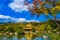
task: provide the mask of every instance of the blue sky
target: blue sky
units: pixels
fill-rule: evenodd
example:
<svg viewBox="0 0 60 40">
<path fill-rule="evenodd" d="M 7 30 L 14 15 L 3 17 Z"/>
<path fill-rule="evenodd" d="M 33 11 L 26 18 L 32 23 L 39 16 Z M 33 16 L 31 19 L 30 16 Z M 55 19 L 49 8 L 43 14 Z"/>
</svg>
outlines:
<svg viewBox="0 0 60 40">
<path fill-rule="evenodd" d="M 34 21 L 38 21 L 36 22 L 42 21 L 46 21 L 48 19 L 42 14 L 38 19 L 36 15 L 35 14 L 32 18 L 31 16 L 31 12 L 29 12 L 28 7 L 29 6 L 24 5 L 24 0 L 0 0 L 0 22 L 6 22 L 10 21 L 15 22 L 13 21 L 17 22 L 28 21 L 26 22 Z M 29 0 L 31 1 L 33 0 Z"/>
</svg>

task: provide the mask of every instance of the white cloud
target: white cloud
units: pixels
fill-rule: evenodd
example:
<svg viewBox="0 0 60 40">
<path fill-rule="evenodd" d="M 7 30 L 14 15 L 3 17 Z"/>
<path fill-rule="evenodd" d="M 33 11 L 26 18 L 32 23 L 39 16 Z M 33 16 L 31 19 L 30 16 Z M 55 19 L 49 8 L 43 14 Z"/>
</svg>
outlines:
<svg viewBox="0 0 60 40">
<path fill-rule="evenodd" d="M 0 18 L 7 18 L 5 19 L 12 18 L 10 16 L 0 15 Z"/>
<path fill-rule="evenodd" d="M 0 22 L 5 22 L 3 21 L 8 22 L 8 21 L 13 22 L 40 22 L 37 20 L 33 20 L 35 19 L 29 20 L 28 20 L 25 18 L 16 18 L 9 16 L 4 15 L 0 15 Z M 1 21 L 1 19 L 2 19 L 2 20 Z"/>
<path fill-rule="evenodd" d="M 14 21 L 18 22 L 24 22 L 28 21 L 24 18 L 19 18 Z"/>
<path fill-rule="evenodd" d="M 6 16 L 6 15 L 0 15 L 0 22 L 2 22 L 2 20 L 4 21 L 15 21 L 15 22 L 23 22 L 27 20 L 25 18 L 14 18 L 10 16 Z M 1 20 L 1 19 L 3 19 Z"/>
<path fill-rule="evenodd" d="M 24 0 L 15 0 L 7 5 L 9 6 L 9 7 L 16 12 L 28 11 L 29 11 L 28 8 L 28 6 L 24 5 Z"/>
<path fill-rule="evenodd" d="M 32 19 L 33 20 L 29 20 L 26 22 L 40 22 L 40 21 Z"/>
</svg>

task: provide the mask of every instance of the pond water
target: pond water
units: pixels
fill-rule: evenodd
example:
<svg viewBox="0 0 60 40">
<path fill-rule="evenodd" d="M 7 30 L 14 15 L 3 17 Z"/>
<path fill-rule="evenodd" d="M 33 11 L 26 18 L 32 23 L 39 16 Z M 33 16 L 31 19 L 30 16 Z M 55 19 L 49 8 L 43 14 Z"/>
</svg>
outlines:
<svg viewBox="0 0 60 40">
<path fill-rule="evenodd" d="M 22 37 L 12 36 L 0 36 L 0 40 L 27 40 L 26 37 Z M 33 40 L 50 40 L 48 39 L 49 38 L 45 39 L 42 37 L 37 37 L 30 39 Z"/>
</svg>

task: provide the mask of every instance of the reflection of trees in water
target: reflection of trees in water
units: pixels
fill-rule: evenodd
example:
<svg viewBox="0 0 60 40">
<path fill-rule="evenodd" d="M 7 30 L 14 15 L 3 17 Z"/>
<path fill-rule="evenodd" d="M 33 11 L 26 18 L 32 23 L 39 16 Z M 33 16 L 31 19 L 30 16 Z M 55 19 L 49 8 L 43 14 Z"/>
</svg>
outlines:
<svg viewBox="0 0 60 40">
<path fill-rule="evenodd" d="M 0 40 L 26 40 L 26 38 L 22 36 L 18 37 L 20 36 L 7 36 L 9 37 L 5 36 L 0 36 Z"/>
<path fill-rule="evenodd" d="M 21 37 L 17 36 L 0 36 L 0 40 L 26 40 L 26 37 L 24 36 Z M 33 39 L 32 37 L 32 40 L 43 40 L 45 38 L 41 37 L 36 37 L 35 35 Z"/>
<path fill-rule="evenodd" d="M 3 36 L 1 40 L 7 40 L 7 37 Z"/>
</svg>

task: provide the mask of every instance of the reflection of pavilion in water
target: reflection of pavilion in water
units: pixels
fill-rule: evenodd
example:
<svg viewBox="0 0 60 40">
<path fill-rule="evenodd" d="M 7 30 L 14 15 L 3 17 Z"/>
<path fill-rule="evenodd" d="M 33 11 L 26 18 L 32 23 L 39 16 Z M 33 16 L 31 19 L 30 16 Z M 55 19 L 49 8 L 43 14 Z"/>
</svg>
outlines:
<svg viewBox="0 0 60 40">
<path fill-rule="evenodd" d="M 32 25 L 31 24 L 27 24 L 25 28 L 24 27 L 24 32 L 27 39 L 27 40 L 31 40 L 33 35 L 37 33 L 39 28 L 35 28 L 36 30 L 36 32 L 33 32 L 32 29 Z"/>
</svg>

